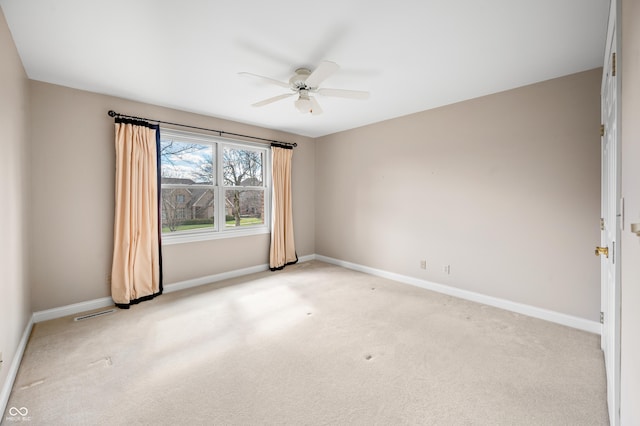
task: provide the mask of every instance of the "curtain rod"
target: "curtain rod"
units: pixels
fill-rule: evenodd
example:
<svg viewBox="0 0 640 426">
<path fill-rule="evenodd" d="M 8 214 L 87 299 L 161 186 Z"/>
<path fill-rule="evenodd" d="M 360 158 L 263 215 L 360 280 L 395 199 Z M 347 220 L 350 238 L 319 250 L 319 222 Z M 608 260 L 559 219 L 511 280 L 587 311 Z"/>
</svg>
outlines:
<svg viewBox="0 0 640 426">
<path fill-rule="evenodd" d="M 214 132 L 219 134 L 220 136 L 225 135 L 237 136 L 240 137 L 269 142 L 277 146 L 286 147 L 297 147 L 297 143 L 291 143 L 278 141 L 264 138 L 223 131 L 212 129 L 188 125 L 153 119 L 121 114 L 109 109 L 108 115 L 113 118 L 122 118 L 155 122 L 161 124 L 165 124 L 182 127 L 201 130 Z"/>
</svg>

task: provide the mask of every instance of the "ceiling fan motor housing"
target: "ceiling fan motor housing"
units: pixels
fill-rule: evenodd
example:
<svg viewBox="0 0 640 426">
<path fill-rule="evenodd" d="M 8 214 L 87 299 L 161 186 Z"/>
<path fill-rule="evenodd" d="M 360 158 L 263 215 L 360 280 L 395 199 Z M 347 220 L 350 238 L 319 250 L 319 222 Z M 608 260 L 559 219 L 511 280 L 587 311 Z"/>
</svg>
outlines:
<svg viewBox="0 0 640 426">
<path fill-rule="evenodd" d="M 293 89 L 297 91 L 302 90 L 307 90 L 312 89 L 306 85 L 306 81 L 308 77 L 311 73 L 311 71 L 305 68 L 300 68 L 296 70 L 294 75 L 289 79 L 289 83 Z"/>
</svg>

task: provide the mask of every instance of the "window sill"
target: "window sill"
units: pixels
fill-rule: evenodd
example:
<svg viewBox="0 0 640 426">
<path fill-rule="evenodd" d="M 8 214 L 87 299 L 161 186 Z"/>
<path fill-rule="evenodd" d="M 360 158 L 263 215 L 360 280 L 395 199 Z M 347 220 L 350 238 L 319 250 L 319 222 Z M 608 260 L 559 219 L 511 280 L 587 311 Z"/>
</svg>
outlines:
<svg viewBox="0 0 640 426">
<path fill-rule="evenodd" d="M 175 234 L 162 234 L 162 246 L 205 241 L 240 237 L 256 235 L 269 234 L 271 230 L 266 226 L 255 226 L 239 229 L 232 229 L 214 232 L 185 233 Z"/>
</svg>

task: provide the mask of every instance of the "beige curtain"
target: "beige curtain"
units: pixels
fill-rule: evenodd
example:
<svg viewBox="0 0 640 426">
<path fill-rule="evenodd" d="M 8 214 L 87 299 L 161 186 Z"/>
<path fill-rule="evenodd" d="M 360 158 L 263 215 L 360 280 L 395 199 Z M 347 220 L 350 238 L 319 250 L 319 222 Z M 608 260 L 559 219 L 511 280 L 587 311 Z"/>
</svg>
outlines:
<svg viewBox="0 0 640 426">
<path fill-rule="evenodd" d="M 281 269 L 289 264 L 296 263 L 298 260 L 295 249 L 293 225 L 292 210 L 291 183 L 291 167 L 293 148 L 283 148 L 272 145 L 272 175 L 273 195 L 272 199 L 273 207 L 270 254 L 270 270 L 276 270 Z"/>
<path fill-rule="evenodd" d="M 114 246 L 111 285 L 112 297 L 117 306 L 124 308 L 162 293 L 162 289 L 158 191 L 158 161 L 157 152 L 159 141 L 159 127 L 145 122 L 121 119 L 117 118 L 115 126 L 116 170 L 114 237 Z"/>
</svg>

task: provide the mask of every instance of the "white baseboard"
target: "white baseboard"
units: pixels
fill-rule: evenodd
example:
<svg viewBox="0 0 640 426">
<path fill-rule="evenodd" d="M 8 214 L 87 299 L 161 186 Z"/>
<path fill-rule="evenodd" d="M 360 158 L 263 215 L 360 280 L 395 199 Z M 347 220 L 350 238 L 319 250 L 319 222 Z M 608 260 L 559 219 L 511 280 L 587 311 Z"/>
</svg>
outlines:
<svg viewBox="0 0 640 426">
<path fill-rule="evenodd" d="M 32 316 L 26 326 L 8 371 L 7 378 L 1 389 L 0 396 L 0 415 L 3 416 L 17 375 L 24 353 L 34 322 L 34 318 Z M 0 416 L 0 422 L 3 420 Z"/>
<path fill-rule="evenodd" d="M 105 298 L 96 299 L 55 308 L 42 311 L 33 312 L 33 322 L 35 323 L 60 318 L 66 316 L 111 306 L 115 306 L 113 300 L 109 297 L 103 297 Z"/>
<path fill-rule="evenodd" d="M 224 280 L 269 270 L 269 265 L 266 264 L 250 267 L 231 271 L 192 279 L 170 284 L 164 285 L 164 292 L 169 293 L 191 288 Z M 315 259 L 315 254 L 298 257 L 298 263 L 309 261 Z"/>
<path fill-rule="evenodd" d="M 197 278 L 164 285 L 164 293 L 170 293 L 195 287 L 233 278 L 269 270 L 269 266 L 266 264 L 251 267 L 225 272 Z"/>
<path fill-rule="evenodd" d="M 552 322 L 577 329 L 597 334 L 601 334 L 601 324 L 597 322 L 549 310 L 494 297 L 420 279 L 386 271 L 373 268 L 324 256 L 315 254 L 314 259 L 328 263 L 407 284 L 468 300 L 499 308 L 532 317 Z"/>
<path fill-rule="evenodd" d="M 465 290 L 433 282 L 386 271 L 328 257 L 322 255 L 312 254 L 299 257 L 299 262 L 311 261 L 316 259 L 328 263 L 426 289 L 499 308 L 597 334 L 601 334 L 601 323 L 549 310 Z M 33 313 L 32 323 L 36 323 L 105 307 L 113 306 L 112 298 L 106 297 Z M 269 269 L 267 264 L 255 266 L 164 285 L 164 292 L 169 293 L 228 279 L 265 271 Z"/>
<path fill-rule="evenodd" d="M 311 254 L 311 255 L 302 256 L 298 258 L 298 263 L 301 263 L 317 259 L 315 254 Z"/>
<path fill-rule="evenodd" d="M 109 297 L 105 297 L 92 300 L 36 312 L 33 313 L 33 323 L 50 320 L 102 308 L 114 306 L 113 300 Z M 234 278 L 250 274 L 269 270 L 269 264 L 265 264 L 255 266 L 187 280 L 164 285 L 164 293 L 170 293 L 228 279 Z M 299 257 L 299 262 L 305 262 L 315 259 L 315 254 Z"/>
</svg>

